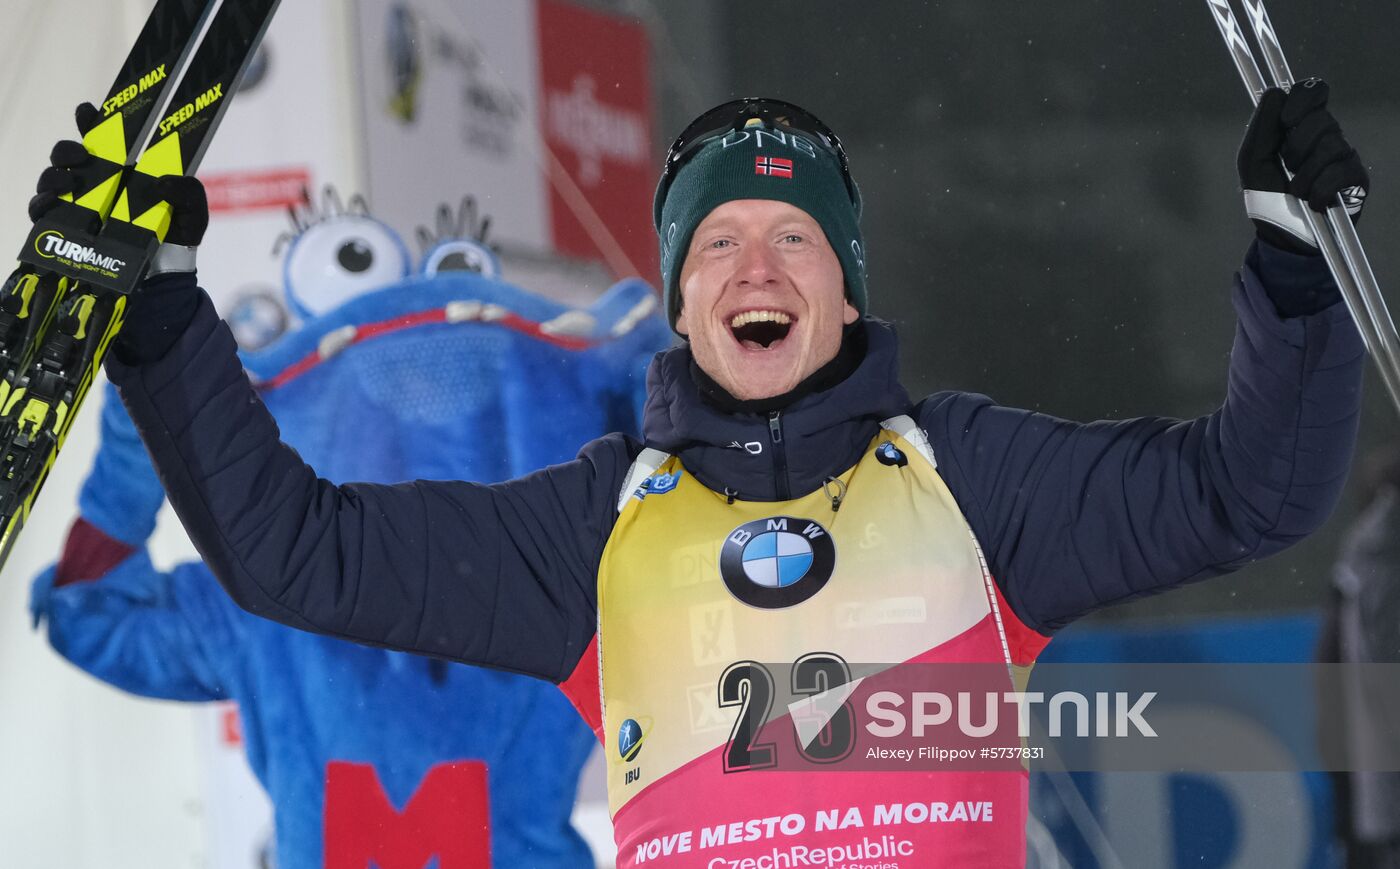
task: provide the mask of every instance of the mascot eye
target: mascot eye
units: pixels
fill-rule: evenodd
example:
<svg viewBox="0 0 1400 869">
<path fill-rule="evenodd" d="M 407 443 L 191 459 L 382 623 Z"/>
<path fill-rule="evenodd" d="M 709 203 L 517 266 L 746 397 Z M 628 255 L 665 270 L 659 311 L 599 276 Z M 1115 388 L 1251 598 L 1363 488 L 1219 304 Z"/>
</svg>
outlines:
<svg viewBox="0 0 1400 869">
<path fill-rule="evenodd" d="M 323 314 L 355 298 L 399 282 L 409 274 L 411 266 L 407 252 L 398 235 L 386 225 L 371 217 L 351 214 L 336 216 L 314 225 L 298 237 L 287 254 L 284 270 L 287 297 L 291 308 L 305 320 Z"/>
<path fill-rule="evenodd" d="M 337 253 L 337 260 L 346 271 L 357 274 L 368 271 L 374 265 L 374 253 L 367 243 L 360 239 L 353 239 L 343 243 Z"/>
<path fill-rule="evenodd" d="M 444 273 L 461 272 L 479 274 L 488 278 L 498 278 L 500 274 L 500 265 L 495 253 L 483 244 L 463 239 L 455 239 L 438 243 L 425 257 L 422 267 L 422 273 L 429 277 Z"/>
</svg>

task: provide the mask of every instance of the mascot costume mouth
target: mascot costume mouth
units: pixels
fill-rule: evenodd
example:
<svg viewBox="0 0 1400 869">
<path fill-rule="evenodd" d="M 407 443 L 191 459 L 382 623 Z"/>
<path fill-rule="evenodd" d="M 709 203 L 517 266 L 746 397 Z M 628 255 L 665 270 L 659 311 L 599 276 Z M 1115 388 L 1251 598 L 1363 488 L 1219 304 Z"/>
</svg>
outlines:
<svg viewBox="0 0 1400 869">
<path fill-rule="evenodd" d="M 421 266 L 410 276 L 406 249 L 388 227 L 369 216 L 358 196 L 345 207 L 328 191 L 322 209 L 300 217 L 300 230 L 287 247 L 284 276 L 288 306 L 304 320 L 298 329 L 243 358 L 288 439 L 327 479 L 377 482 L 433 477 L 494 482 L 573 458 L 579 444 L 604 432 L 638 430 L 647 362 L 669 339 L 656 331 L 657 296 L 646 283 L 635 278 L 618 283 L 587 309 L 573 308 L 527 292 L 500 279 L 500 261 L 486 242 L 490 220 L 477 220 L 473 201 L 465 199 L 457 213 L 439 209 L 436 233 L 420 227 Z"/>
<path fill-rule="evenodd" d="M 281 626 L 238 610 L 200 561 L 157 571 L 145 549 L 164 496 L 133 426 L 109 386 L 102 418 L 102 443 L 80 498 L 80 511 L 59 562 L 35 580 L 30 607 L 58 653 L 98 678 L 136 695 L 188 701 L 237 700 L 249 763 L 271 798 L 276 816 L 276 866 L 422 865 L 436 854 L 441 868 L 488 866 L 573 867 L 593 863 L 570 819 L 580 770 L 596 740 L 557 687 L 542 681 L 369 648 Z M 416 266 L 398 234 L 372 216 L 360 196 L 344 202 L 328 188 L 318 203 L 293 211 L 293 231 L 282 238 L 285 304 L 297 322 L 262 297 L 228 312 L 229 323 L 245 346 L 244 361 L 288 443 L 332 482 L 445 478 L 495 482 L 573 457 L 579 444 L 609 431 L 638 431 L 647 363 L 671 338 L 653 290 L 640 280 L 623 280 L 586 309 L 563 305 L 508 284 L 472 201 L 438 211 L 435 230 L 419 229 L 422 256 Z"/>
</svg>

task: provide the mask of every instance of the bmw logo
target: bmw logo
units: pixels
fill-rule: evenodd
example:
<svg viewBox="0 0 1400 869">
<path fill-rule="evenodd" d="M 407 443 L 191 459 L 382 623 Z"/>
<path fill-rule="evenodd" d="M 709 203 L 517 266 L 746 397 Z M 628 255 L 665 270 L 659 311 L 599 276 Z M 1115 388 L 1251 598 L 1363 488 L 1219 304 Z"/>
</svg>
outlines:
<svg viewBox="0 0 1400 869">
<path fill-rule="evenodd" d="M 875 454 L 878 461 L 883 465 L 897 467 L 905 467 L 908 463 L 905 454 L 890 442 L 886 441 L 876 448 Z"/>
<path fill-rule="evenodd" d="M 240 350 L 255 351 L 266 347 L 288 330 L 288 315 L 276 292 L 269 288 L 255 287 L 236 296 L 226 318 Z"/>
<path fill-rule="evenodd" d="M 645 734 L 641 725 L 634 719 L 629 718 L 622 723 L 618 735 L 618 748 L 619 754 L 624 761 L 629 763 L 635 760 L 639 753 L 645 738 Z"/>
<path fill-rule="evenodd" d="M 726 587 L 741 602 L 760 608 L 775 609 L 793 606 L 810 598 L 823 588 L 833 574 L 835 563 L 835 546 L 828 531 L 817 522 L 803 518 L 777 516 L 748 522 L 733 530 L 726 538 L 721 550 L 719 565 Z"/>
</svg>

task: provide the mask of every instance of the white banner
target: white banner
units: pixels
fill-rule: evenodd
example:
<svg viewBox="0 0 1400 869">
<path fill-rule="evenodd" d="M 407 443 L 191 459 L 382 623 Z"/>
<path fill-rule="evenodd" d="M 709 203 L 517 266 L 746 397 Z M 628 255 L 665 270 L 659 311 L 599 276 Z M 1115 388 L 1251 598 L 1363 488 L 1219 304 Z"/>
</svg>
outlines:
<svg viewBox="0 0 1400 869">
<path fill-rule="evenodd" d="M 410 240 L 417 225 L 430 223 L 435 204 L 473 194 L 483 212 L 492 216 L 491 238 L 540 250 L 550 243 L 547 192 L 536 146 L 538 75 L 534 3 L 487 0 L 357 0 L 361 108 L 371 201 L 375 213 Z"/>
<path fill-rule="evenodd" d="M 348 74 L 349 38 L 347 10 L 335 0 L 300 0 L 282 3 L 260 51 L 235 98 L 198 172 L 210 196 L 211 225 L 199 253 L 201 282 L 226 317 L 236 321 L 239 304 L 252 295 L 282 300 L 282 257 L 273 253 L 279 235 L 291 229 L 286 206 L 298 200 L 304 187 L 316 195 L 323 184 L 335 184 L 345 195 L 359 190 L 358 146 L 353 114 L 355 80 Z"/>
</svg>

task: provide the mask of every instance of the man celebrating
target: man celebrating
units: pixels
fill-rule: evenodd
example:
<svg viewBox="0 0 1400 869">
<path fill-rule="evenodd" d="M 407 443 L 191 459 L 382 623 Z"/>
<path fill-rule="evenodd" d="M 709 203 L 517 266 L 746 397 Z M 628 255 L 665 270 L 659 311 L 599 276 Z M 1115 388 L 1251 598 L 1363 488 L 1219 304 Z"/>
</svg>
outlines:
<svg viewBox="0 0 1400 869">
<path fill-rule="evenodd" d="M 858 191 L 837 138 L 806 111 L 768 99 L 725 104 L 692 123 L 669 154 L 655 203 L 668 315 L 686 342 L 652 362 L 643 445 L 615 435 L 585 445 L 577 460 L 501 484 L 330 485 L 288 449 L 243 376 L 230 337 L 189 273 L 160 274 L 146 284 L 108 365 L 191 538 L 235 600 L 251 611 L 297 627 L 405 650 L 523 672 L 562 683 L 605 743 L 620 864 L 694 867 L 872 864 L 1022 866 L 1027 783 L 1023 773 L 843 773 L 829 768 L 861 733 L 813 743 L 754 729 L 775 689 L 764 662 L 791 662 L 795 694 L 841 684 L 847 662 L 982 662 L 1028 666 L 1058 628 L 1095 609 L 1229 571 L 1301 540 L 1328 516 L 1342 488 L 1357 427 L 1363 348 L 1322 262 L 1282 194 L 1320 205 L 1345 188 L 1366 186 L 1365 172 L 1327 111 L 1325 85 L 1265 95 L 1239 155 L 1249 211 L 1260 232 L 1233 289 L 1239 322 L 1224 405 L 1196 421 L 1144 419 L 1083 425 L 995 405 L 984 396 L 947 392 L 913 402 L 897 382 L 894 332 L 869 317 Z M 876 803 L 934 806 L 872 830 L 824 828 L 811 819 L 836 807 L 871 810 Z M 174 191 L 177 220 L 200 224 L 198 191 Z M 1277 164 L 1281 153 L 1297 176 L 1290 182 Z"/>
</svg>

